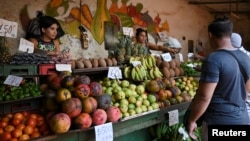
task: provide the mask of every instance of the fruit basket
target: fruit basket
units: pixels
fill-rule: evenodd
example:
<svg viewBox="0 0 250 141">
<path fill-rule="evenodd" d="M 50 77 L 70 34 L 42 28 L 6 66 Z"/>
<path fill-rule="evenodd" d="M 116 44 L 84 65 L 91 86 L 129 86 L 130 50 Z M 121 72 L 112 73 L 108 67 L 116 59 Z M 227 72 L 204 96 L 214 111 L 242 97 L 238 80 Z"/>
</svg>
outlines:
<svg viewBox="0 0 250 141">
<path fill-rule="evenodd" d="M 29 75 L 37 75 L 37 65 L 27 65 L 29 64 L 25 65 L 11 65 L 7 64 L 9 65 L 3 65 L 3 68 L 1 67 L 2 68 L 3 76 L 14 75 L 26 76 Z"/>
<path fill-rule="evenodd" d="M 39 67 L 39 75 L 49 75 L 56 72 L 55 64 L 41 64 L 37 67 Z"/>
</svg>

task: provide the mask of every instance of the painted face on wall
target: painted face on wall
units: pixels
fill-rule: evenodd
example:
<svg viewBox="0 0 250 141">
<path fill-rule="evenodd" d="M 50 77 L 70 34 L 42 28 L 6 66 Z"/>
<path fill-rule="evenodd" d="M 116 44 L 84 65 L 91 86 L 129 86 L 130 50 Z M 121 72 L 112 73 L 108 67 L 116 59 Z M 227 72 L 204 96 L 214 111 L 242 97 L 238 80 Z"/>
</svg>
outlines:
<svg viewBox="0 0 250 141">
<path fill-rule="evenodd" d="M 57 24 L 52 24 L 51 26 L 47 28 L 43 28 L 42 32 L 43 30 L 43 35 L 44 37 L 49 39 L 52 40 L 56 38 L 58 26 Z"/>
<path fill-rule="evenodd" d="M 145 43 L 147 39 L 147 37 L 146 32 L 140 32 L 140 33 L 137 38 L 137 42 L 141 43 Z"/>
</svg>

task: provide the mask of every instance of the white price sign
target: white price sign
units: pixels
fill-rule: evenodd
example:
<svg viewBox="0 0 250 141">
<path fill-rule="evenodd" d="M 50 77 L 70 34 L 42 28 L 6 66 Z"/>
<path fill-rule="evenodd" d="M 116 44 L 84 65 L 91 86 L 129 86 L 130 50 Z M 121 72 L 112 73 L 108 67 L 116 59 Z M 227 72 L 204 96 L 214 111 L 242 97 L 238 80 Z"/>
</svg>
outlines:
<svg viewBox="0 0 250 141">
<path fill-rule="evenodd" d="M 123 27 L 123 35 L 126 35 L 131 37 L 132 35 L 133 37 L 133 28 L 129 27 Z"/>
<path fill-rule="evenodd" d="M 72 72 L 71 68 L 71 64 L 56 64 L 55 66 L 57 71 L 67 71 Z"/>
<path fill-rule="evenodd" d="M 134 67 L 139 66 L 137 65 L 141 65 L 141 61 L 133 61 L 131 62 Z"/>
<path fill-rule="evenodd" d="M 180 62 L 184 62 L 183 56 L 180 52 L 179 54 Z"/>
<path fill-rule="evenodd" d="M 113 141 L 113 130 L 112 123 L 110 122 L 108 123 L 96 126 L 95 127 L 95 136 L 96 140 L 94 141 Z"/>
<path fill-rule="evenodd" d="M 167 62 L 172 60 L 171 54 L 169 53 L 165 53 L 160 55 L 162 56 L 162 57 L 164 61 L 168 61 Z"/>
<path fill-rule="evenodd" d="M 23 38 L 20 38 L 19 49 L 19 51 L 30 53 L 33 53 L 34 51 L 34 43 L 31 42 Z"/>
<path fill-rule="evenodd" d="M 108 78 L 115 79 L 122 79 L 122 73 L 120 68 L 118 67 L 109 67 L 108 74 Z"/>
<path fill-rule="evenodd" d="M 16 38 L 17 36 L 17 28 L 18 26 L 16 22 L 13 22 L 2 19 L 0 19 L 0 36 L 10 37 L 12 38 Z"/>
<path fill-rule="evenodd" d="M 175 125 L 175 124 L 179 123 L 179 114 L 178 110 L 173 110 L 168 112 L 169 116 L 169 126 Z"/>
<path fill-rule="evenodd" d="M 23 79 L 22 77 L 11 75 L 7 75 L 9 76 L 5 79 L 4 84 L 14 86 L 19 86 Z"/>
</svg>

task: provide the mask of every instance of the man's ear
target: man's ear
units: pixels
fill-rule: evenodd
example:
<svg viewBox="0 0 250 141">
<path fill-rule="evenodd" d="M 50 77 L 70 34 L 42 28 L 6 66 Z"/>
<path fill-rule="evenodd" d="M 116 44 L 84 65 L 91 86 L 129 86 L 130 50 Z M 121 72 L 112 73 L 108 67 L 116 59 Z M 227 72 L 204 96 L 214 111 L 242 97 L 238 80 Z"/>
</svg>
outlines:
<svg viewBox="0 0 250 141">
<path fill-rule="evenodd" d="M 209 38 L 212 38 L 212 34 L 213 33 L 209 32 L 208 33 Z"/>
</svg>

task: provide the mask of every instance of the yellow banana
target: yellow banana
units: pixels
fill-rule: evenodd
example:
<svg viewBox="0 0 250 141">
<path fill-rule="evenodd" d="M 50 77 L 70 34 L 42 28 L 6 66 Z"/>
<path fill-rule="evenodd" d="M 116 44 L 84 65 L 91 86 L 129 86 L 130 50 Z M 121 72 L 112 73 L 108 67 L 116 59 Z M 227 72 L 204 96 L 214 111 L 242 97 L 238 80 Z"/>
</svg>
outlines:
<svg viewBox="0 0 250 141">
<path fill-rule="evenodd" d="M 124 69 L 124 77 L 126 78 L 130 78 L 130 74 L 131 68 L 130 66 L 126 66 Z"/>
<path fill-rule="evenodd" d="M 153 67 L 157 66 L 156 65 L 156 61 L 155 56 L 151 55 L 150 56 L 152 63 Z"/>
<path fill-rule="evenodd" d="M 154 71 L 153 70 L 154 74 L 155 78 L 162 78 L 163 76 L 163 75 L 159 69 L 158 67 L 154 67 L 154 70 L 153 68 Z"/>
<path fill-rule="evenodd" d="M 150 75 L 151 80 L 155 79 L 154 70 L 152 68 L 149 72 L 149 77 Z"/>
</svg>

